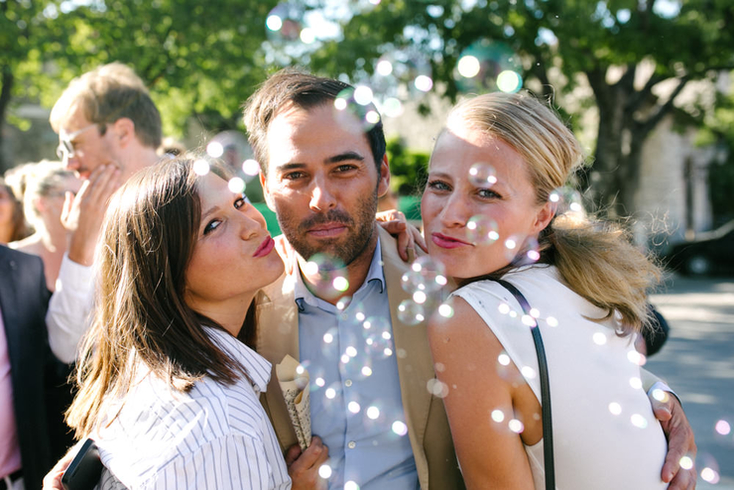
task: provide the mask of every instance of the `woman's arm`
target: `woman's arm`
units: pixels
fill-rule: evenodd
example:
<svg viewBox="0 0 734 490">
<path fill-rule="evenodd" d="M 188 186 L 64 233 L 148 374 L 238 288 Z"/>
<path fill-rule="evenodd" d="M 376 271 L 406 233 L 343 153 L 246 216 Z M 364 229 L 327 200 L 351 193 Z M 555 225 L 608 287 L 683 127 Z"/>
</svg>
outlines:
<svg viewBox="0 0 734 490">
<path fill-rule="evenodd" d="M 436 315 L 429 321 L 428 331 L 431 348 L 439 380 L 447 385 L 448 393 L 444 401 L 459 462 L 468 489 L 534 489 L 530 467 L 520 435 L 508 429 L 510 420 L 518 418 L 513 407 L 513 382 L 523 378 L 512 363 L 506 367 L 498 363 L 498 357 L 503 351 L 502 345 L 476 312 L 462 298 L 454 298 L 454 315 L 449 319 Z M 502 411 L 503 419 L 499 422 L 498 411 Z"/>
</svg>

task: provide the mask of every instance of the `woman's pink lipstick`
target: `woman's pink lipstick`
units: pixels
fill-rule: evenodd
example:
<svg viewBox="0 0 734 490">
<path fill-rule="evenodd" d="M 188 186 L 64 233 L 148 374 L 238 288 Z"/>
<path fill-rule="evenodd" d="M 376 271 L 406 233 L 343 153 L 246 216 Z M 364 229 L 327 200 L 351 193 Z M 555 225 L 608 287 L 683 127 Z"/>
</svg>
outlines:
<svg viewBox="0 0 734 490">
<path fill-rule="evenodd" d="M 258 248 L 252 256 L 258 258 L 266 256 L 274 249 L 275 243 L 273 239 L 269 235 L 261 244 Z"/>
<path fill-rule="evenodd" d="M 448 249 L 452 249 L 464 246 L 471 246 L 472 244 L 461 240 L 444 235 L 440 233 L 433 233 L 431 236 L 433 243 L 440 247 Z"/>
</svg>

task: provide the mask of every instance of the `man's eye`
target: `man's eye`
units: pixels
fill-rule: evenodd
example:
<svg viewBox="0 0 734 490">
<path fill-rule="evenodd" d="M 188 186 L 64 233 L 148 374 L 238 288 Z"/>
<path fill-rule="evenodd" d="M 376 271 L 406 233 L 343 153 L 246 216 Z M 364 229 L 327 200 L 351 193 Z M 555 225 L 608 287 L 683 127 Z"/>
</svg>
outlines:
<svg viewBox="0 0 734 490">
<path fill-rule="evenodd" d="M 345 172 L 350 171 L 356 169 L 356 166 L 348 164 L 343 164 L 345 165 L 340 165 L 336 167 L 336 170 L 339 172 Z"/>
<path fill-rule="evenodd" d="M 290 172 L 284 175 L 283 178 L 285 180 L 296 180 L 305 177 L 305 172 L 296 171 L 294 172 Z"/>
</svg>

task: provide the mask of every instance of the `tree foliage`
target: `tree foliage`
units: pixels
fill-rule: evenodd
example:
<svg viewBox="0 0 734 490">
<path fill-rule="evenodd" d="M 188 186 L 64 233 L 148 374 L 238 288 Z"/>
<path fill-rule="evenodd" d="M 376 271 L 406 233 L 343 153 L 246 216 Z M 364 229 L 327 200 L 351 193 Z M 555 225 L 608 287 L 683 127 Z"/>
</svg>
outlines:
<svg viewBox="0 0 734 490">
<path fill-rule="evenodd" d="M 192 115 L 202 118 L 208 129 L 217 130 L 235 127 L 240 118 L 240 105 L 267 75 L 261 45 L 266 38 L 265 17 L 277 0 L 222 0 L 210 4 L 193 0 L 96 0 L 89 2 L 26 0 L 0 0 L 1 21 L 0 36 L 0 71 L 1 75 L 0 124 L 13 105 L 23 100 L 38 101 L 47 107 L 51 106 L 71 79 L 101 64 L 119 60 L 133 67 L 149 87 L 162 114 L 165 133 L 180 136 L 187 118 Z"/>
<path fill-rule="evenodd" d="M 593 184 L 592 196 L 600 207 L 614 214 L 626 214 L 634 211 L 634 196 L 638 183 L 642 144 L 661 119 L 674 110 L 697 110 L 694 104 L 676 106 L 677 98 L 691 81 L 703 80 L 714 81 L 721 71 L 734 69 L 734 3 L 727 0 L 548 0 L 475 1 L 459 0 L 404 1 L 383 2 L 352 17 L 344 23 L 341 37 L 325 43 L 310 58 L 313 69 L 336 75 L 346 73 L 358 79 L 375 75 L 376 60 L 400 52 L 411 60 L 418 56 L 429 63 L 434 81 L 433 90 L 453 100 L 465 89 L 456 68 L 461 56 L 479 42 L 503 44 L 517 55 L 515 61 L 528 89 L 571 112 L 577 129 L 583 129 L 580 114 L 589 107 L 597 109 L 599 117 L 592 170 L 587 176 Z M 486 83 L 469 91 L 494 90 L 492 83 Z M 583 87 L 589 87 L 592 94 L 585 95 Z"/>
</svg>

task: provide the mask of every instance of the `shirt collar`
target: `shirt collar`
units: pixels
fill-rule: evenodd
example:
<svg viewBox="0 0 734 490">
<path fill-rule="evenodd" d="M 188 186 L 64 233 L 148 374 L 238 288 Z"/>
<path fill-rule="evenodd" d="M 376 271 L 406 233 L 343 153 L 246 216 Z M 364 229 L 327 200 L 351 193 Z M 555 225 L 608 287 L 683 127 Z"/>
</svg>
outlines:
<svg viewBox="0 0 734 490">
<path fill-rule="evenodd" d="M 377 242 L 366 278 L 364 282 L 360 287 L 355 295 L 370 283 L 376 280 L 380 289 L 380 293 L 383 293 L 385 289 L 385 283 L 382 260 L 381 243 L 378 235 Z M 304 281 L 297 260 L 296 261 L 293 276 L 295 276 L 294 295 L 300 311 L 302 308 L 302 301 L 314 306 L 318 306 L 318 298 L 309 290 Z"/>
</svg>

